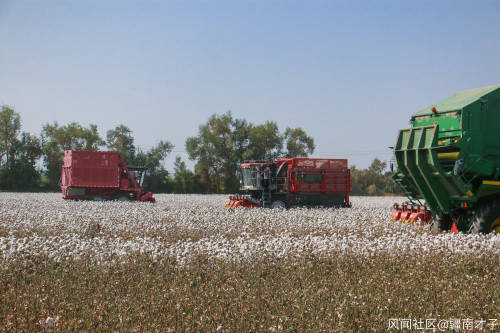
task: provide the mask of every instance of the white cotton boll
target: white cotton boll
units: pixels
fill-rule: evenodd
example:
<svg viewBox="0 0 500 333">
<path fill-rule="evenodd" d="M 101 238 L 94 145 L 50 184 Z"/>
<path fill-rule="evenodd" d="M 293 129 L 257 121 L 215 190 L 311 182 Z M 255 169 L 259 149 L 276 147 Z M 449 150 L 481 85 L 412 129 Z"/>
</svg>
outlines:
<svg viewBox="0 0 500 333">
<path fill-rule="evenodd" d="M 370 257 L 385 253 L 391 255 L 426 255 L 434 253 L 460 253 L 479 256 L 500 253 L 500 235 L 431 234 L 422 226 L 388 222 L 393 198 L 353 198 L 354 208 L 348 209 L 316 208 L 295 208 L 284 211 L 265 209 L 245 209 L 227 210 L 222 207 L 226 196 L 210 195 L 157 195 L 158 202 L 154 205 L 138 203 L 128 204 L 109 202 L 70 202 L 61 200 L 59 195 L 47 194 L 23 194 L 1 193 L 0 198 L 0 215 L 13 223 L 0 223 L 0 257 L 11 260 L 26 260 L 32 255 L 46 255 L 54 260 L 65 260 L 86 258 L 103 262 L 114 262 L 116 257 L 126 261 L 138 253 L 155 259 L 167 257 L 174 258 L 183 265 L 199 255 L 234 261 L 266 260 L 270 258 L 295 257 L 312 254 L 325 258 L 334 251 Z M 99 232 L 93 232 L 89 228 L 92 224 L 101 226 Z M 25 236 L 17 238 L 17 233 Z"/>
</svg>

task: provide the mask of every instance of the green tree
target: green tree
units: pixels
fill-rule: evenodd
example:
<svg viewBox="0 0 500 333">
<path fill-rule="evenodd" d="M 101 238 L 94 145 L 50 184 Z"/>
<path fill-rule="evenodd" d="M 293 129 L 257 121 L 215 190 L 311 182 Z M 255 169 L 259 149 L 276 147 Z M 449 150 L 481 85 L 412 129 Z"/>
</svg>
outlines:
<svg viewBox="0 0 500 333">
<path fill-rule="evenodd" d="M 249 125 L 248 134 L 249 139 L 248 148 L 244 155 L 245 159 L 252 160 L 269 160 L 281 157 L 283 145 L 283 137 L 280 135 L 278 126 L 275 122 L 267 121 L 261 125 Z"/>
<path fill-rule="evenodd" d="M 0 167 L 4 164 L 8 166 L 9 160 L 12 154 L 13 150 L 13 146 L 17 143 L 19 134 L 21 127 L 21 120 L 20 115 L 11 108 L 5 105 L 2 105 L 0 113 Z"/>
<path fill-rule="evenodd" d="M 380 160 L 381 159 L 376 158 L 374 160 L 367 170 L 367 174 L 366 176 L 370 183 L 366 189 L 368 195 L 384 195 L 385 183 L 386 183 L 384 175 L 384 170 L 386 169 L 387 163 Z"/>
<path fill-rule="evenodd" d="M 40 176 L 40 172 L 36 168 L 36 164 L 42 153 L 40 142 L 38 138 L 28 133 L 22 132 L 20 138 L 13 146 L 11 157 L 6 169 L 1 172 L 0 176 L 2 187 L 11 190 L 21 191 L 38 189 Z"/>
<path fill-rule="evenodd" d="M 152 147 L 149 151 L 142 151 L 141 149 L 137 149 L 134 159 L 129 164 L 136 166 L 142 166 L 147 168 L 145 180 L 145 185 L 150 190 L 154 192 L 169 192 L 172 190 L 172 186 L 168 171 L 164 167 L 162 163 L 168 155 L 173 149 L 174 145 L 167 141 L 160 141 L 157 145 Z"/>
<path fill-rule="evenodd" d="M 25 132 L 20 133 L 21 129 L 21 116 L 11 108 L 3 105 L 0 114 L 0 188 L 10 190 L 32 190 L 38 188 L 39 172 L 36 168 L 36 164 L 41 155 L 41 150 L 40 141 L 37 137 Z"/>
<path fill-rule="evenodd" d="M 351 166 L 351 179 L 352 189 L 351 194 L 356 195 L 377 195 L 400 194 L 400 190 L 394 182 L 392 178 L 393 172 L 391 171 L 386 171 L 387 164 L 376 157 L 367 169 L 358 169 L 354 166 Z"/>
<path fill-rule="evenodd" d="M 186 149 L 191 160 L 196 160 L 195 170 L 200 177 L 200 180 L 204 186 L 205 191 L 226 192 L 234 192 L 238 186 L 238 180 L 236 176 L 236 172 L 238 168 L 238 162 L 243 161 L 243 155 L 248 145 L 248 125 L 245 120 L 238 119 L 234 119 L 230 111 L 222 115 L 212 115 L 209 119 L 206 124 L 200 126 L 198 136 L 186 139 Z"/>
<path fill-rule="evenodd" d="M 133 161 L 135 157 L 135 152 L 134 139 L 132 136 L 132 132 L 127 126 L 123 125 L 119 125 L 113 129 L 107 131 L 106 138 L 106 142 L 107 148 L 111 150 L 116 151 L 120 154 L 127 164 Z"/>
<path fill-rule="evenodd" d="M 150 173 L 153 174 L 157 172 L 162 166 L 162 162 L 174 148 L 174 145 L 167 141 L 161 140 L 157 145 L 152 147 L 146 154 L 146 162 L 145 166 L 149 169 Z"/>
<path fill-rule="evenodd" d="M 42 143 L 44 155 L 44 162 L 46 169 L 47 188 L 55 190 L 59 187 L 58 183 L 60 178 L 64 152 L 66 150 L 97 150 L 105 144 L 99 135 L 96 125 L 91 124 L 88 128 L 84 128 L 79 124 L 74 122 L 64 126 L 59 126 L 56 121 L 52 124 L 46 124 L 42 130 Z"/>
<path fill-rule="evenodd" d="M 174 192 L 179 193 L 195 193 L 199 191 L 199 186 L 198 177 L 192 171 L 188 170 L 184 161 L 182 161 L 181 157 L 177 155 L 174 165 Z"/>
<path fill-rule="evenodd" d="M 284 140 L 286 144 L 286 157 L 306 157 L 313 153 L 315 149 L 314 139 L 306 134 L 306 132 L 301 128 L 287 128 L 284 133 Z"/>
<path fill-rule="evenodd" d="M 351 194 L 354 195 L 362 195 L 363 193 L 363 189 L 364 187 L 361 181 L 363 176 L 362 177 L 363 170 L 358 169 L 355 165 L 350 166 L 351 187 Z"/>
</svg>

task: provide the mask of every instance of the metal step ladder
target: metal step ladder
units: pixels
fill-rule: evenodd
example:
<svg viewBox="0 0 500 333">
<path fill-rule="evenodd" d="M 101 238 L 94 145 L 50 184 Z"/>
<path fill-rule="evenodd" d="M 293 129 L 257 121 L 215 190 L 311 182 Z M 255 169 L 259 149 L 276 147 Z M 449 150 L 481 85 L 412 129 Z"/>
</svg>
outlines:
<svg viewBox="0 0 500 333">
<path fill-rule="evenodd" d="M 271 195 L 271 191 L 264 189 L 262 191 L 262 200 L 261 198 L 262 203 L 262 207 L 267 208 L 271 207 L 272 201 Z"/>
</svg>

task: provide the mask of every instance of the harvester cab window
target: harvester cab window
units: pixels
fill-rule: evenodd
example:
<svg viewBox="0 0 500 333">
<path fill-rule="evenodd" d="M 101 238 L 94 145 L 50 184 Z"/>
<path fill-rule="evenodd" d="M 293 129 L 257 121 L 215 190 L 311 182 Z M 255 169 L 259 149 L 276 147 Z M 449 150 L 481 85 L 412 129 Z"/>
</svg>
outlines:
<svg viewBox="0 0 500 333">
<path fill-rule="evenodd" d="M 143 185 L 144 178 L 145 174 L 145 170 L 144 168 L 134 167 L 133 168 L 129 168 L 130 174 L 136 182 L 137 186 L 142 187 Z"/>
<path fill-rule="evenodd" d="M 261 188 L 262 186 L 263 176 L 262 171 L 260 166 L 256 166 L 255 168 L 256 180 L 256 186 L 257 188 Z"/>
<path fill-rule="evenodd" d="M 251 167 L 243 167 L 241 171 L 243 186 L 255 186 L 256 184 L 256 180 L 255 169 Z"/>
<path fill-rule="evenodd" d="M 269 166 L 266 166 L 264 169 L 263 173 L 263 177 L 265 180 L 269 180 L 270 178 L 270 174 L 271 172 Z"/>
</svg>

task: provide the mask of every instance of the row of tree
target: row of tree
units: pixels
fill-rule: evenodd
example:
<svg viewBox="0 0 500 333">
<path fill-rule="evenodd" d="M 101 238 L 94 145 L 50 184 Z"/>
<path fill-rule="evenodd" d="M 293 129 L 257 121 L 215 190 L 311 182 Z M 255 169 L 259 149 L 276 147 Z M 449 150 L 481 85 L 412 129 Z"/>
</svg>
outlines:
<svg viewBox="0 0 500 333">
<path fill-rule="evenodd" d="M 387 163 L 376 158 L 367 169 L 359 169 L 354 166 L 351 166 L 351 185 L 352 183 L 351 195 L 363 195 L 376 196 L 396 194 L 402 194 L 401 190 L 392 178 L 393 174 L 394 174 L 392 170 L 387 170 Z"/>
<path fill-rule="evenodd" d="M 275 122 L 268 121 L 262 124 L 253 124 L 243 119 L 234 118 L 231 112 L 211 116 L 206 123 L 200 126 L 198 135 L 187 139 L 185 147 L 190 159 L 195 162 L 194 170 L 189 170 L 180 156 L 176 157 L 173 173 L 169 173 L 162 163 L 175 147 L 169 141 L 161 141 L 146 152 L 135 146 L 132 132 L 126 125 L 120 125 L 106 132 L 105 139 L 101 138 L 96 125 L 83 126 L 75 122 L 61 126 L 57 122 L 45 124 L 39 137 L 21 130 L 21 116 L 5 104 L 0 111 L 0 190 L 23 191 L 37 191 L 59 190 L 59 184 L 63 154 L 65 150 L 100 150 L 105 149 L 118 151 L 128 165 L 148 167 L 146 182 L 149 190 L 159 193 L 163 192 L 186 193 L 233 193 L 237 191 L 240 182 L 236 176 L 239 163 L 245 160 L 266 160 L 283 157 L 306 157 L 315 151 L 314 141 L 302 128 L 287 128 L 282 133 Z M 380 195 L 397 191 L 390 177 L 392 173 L 384 171 L 387 165 L 376 159 L 368 169 L 362 170 L 351 167 L 353 190 L 353 194 Z"/>
</svg>

